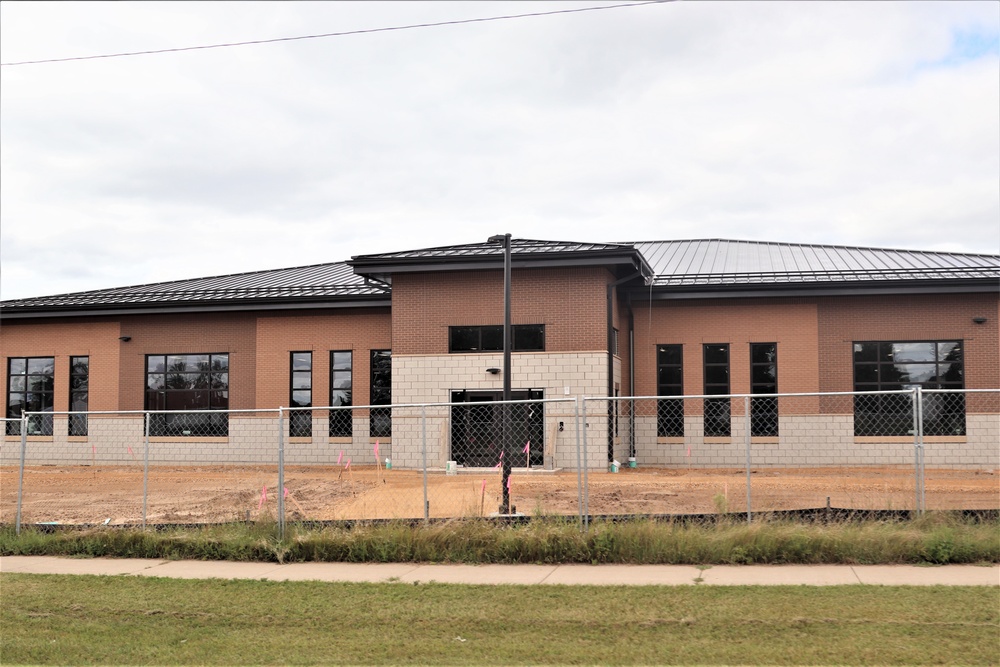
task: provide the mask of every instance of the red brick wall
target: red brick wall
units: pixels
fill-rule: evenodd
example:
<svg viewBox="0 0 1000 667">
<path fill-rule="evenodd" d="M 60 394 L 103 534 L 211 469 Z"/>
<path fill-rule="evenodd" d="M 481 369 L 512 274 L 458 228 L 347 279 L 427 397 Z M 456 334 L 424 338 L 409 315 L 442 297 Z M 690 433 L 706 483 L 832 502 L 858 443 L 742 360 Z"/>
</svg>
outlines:
<svg viewBox="0 0 1000 667">
<path fill-rule="evenodd" d="M 353 402 L 356 406 L 369 404 L 370 374 L 370 349 L 392 349 L 391 316 L 389 308 L 380 309 L 348 309 L 317 314 L 311 313 L 262 315 L 257 322 L 257 365 L 256 406 L 262 408 L 273 408 L 290 405 L 290 351 L 309 351 L 313 352 L 312 385 L 312 400 L 314 405 L 327 405 L 329 401 L 330 352 L 344 350 L 353 351 Z"/>
<path fill-rule="evenodd" d="M 998 298 L 996 294 L 886 296 L 830 298 L 817 301 L 820 330 L 820 391 L 853 391 L 853 341 L 870 341 L 964 340 L 965 388 L 997 388 L 1000 384 L 1000 337 L 998 333 Z M 987 317 L 986 324 L 974 324 L 973 317 Z"/>
<path fill-rule="evenodd" d="M 470 271 L 464 272 L 401 274 L 393 277 L 393 351 L 397 354 L 448 354 L 448 326 L 503 325 L 504 308 L 502 271 Z M 511 308 L 513 324 L 544 324 L 546 328 L 546 352 L 606 350 L 606 286 L 611 274 L 602 268 L 579 268 L 575 269 L 529 269 L 512 271 Z"/>
<path fill-rule="evenodd" d="M 656 344 L 683 344 L 683 358 L 684 390 L 687 395 L 703 394 L 703 343 L 728 343 L 730 347 L 730 392 L 736 394 L 750 392 L 750 367 L 749 344 L 776 342 L 778 346 L 778 390 L 785 393 L 817 391 L 817 318 L 815 305 L 797 300 L 759 300 L 681 301 L 654 302 L 652 307 L 636 304 L 634 308 L 636 394 L 641 395 L 656 395 Z"/>
<path fill-rule="evenodd" d="M 6 416 L 8 358 L 13 357 L 55 357 L 54 406 L 55 411 L 69 410 L 69 356 L 90 356 L 90 381 L 89 406 L 91 410 L 113 410 L 117 408 L 119 376 L 119 348 L 128 344 L 119 341 L 119 327 L 117 322 L 86 319 L 58 322 L 50 320 L 25 321 L 7 320 L 0 329 L 0 371 L 3 375 L 2 386 L 3 415 Z"/>
</svg>

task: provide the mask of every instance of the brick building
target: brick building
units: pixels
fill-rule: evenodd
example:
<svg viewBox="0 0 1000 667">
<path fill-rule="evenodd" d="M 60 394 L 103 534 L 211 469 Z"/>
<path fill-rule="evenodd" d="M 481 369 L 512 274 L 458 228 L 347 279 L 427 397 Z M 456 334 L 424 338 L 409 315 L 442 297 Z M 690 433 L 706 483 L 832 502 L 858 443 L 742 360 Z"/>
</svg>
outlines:
<svg viewBox="0 0 1000 667">
<path fill-rule="evenodd" d="M 649 397 L 627 405 L 607 400 L 589 423 L 587 465 L 597 468 L 632 455 L 642 464 L 673 465 L 685 451 L 690 465 L 729 465 L 740 462 L 747 425 L 775 464 L 821 464 L 872 446 L 913 443 L 896 397 L 880 397 L 863 406 L 835 392 L 890 391 L 906 388 L 972 390 L 1000 388 L 1000 256 L 714 240 L 597 244 L 516 240 L 511 241 L 512 399 L 534 400 L 571 397 Z M 294 406 L 311 409 L 292 414 L 285 426 L 288 441 L 300 444 L 301 462 L 329 463 L 344 449 L 363 462 L 377 439 L 400 467 L 420 465 L 418 427 L 389 405 L 488 403 L 502 396 L 503 247 L 489 242 L 355 257 L 345 262 L 0 302 L 0 344 L 8 419 L 39 411 L 27 424 L 30 440 L 51 443 L 52 461 L 80 459 L 80 444 L 97 437 L 143 438 L 142 423 L 122 415 L 72 415 L 68 411 L 160 411 L 148 425 L 166 459 L 187 460 L 191 452 L 210 445 L 222 460 L 249 461 L 272 444 L 239 437 L 261 414 L 232 412 Z M 968 466 L 1000 467 L 1000 417 L 995 394 L 964 393 L 944 406 L 926 437 L 936 439 L 949 459 Z M 521 425 L 530 430 L 532 465 L 575 467 L 575 452 L 554 444 L 574 431 L 568 403 L 546 403 Z M 449 425 L 434 431 L 431 463 L 490 464 L 465 444 L 457 429 L 473 429 L 450 405 Z M 20 441 L 21 422 L 7 421 L 5 439 Z M 814 448 L 820 423 L 828 446 Z M 0 453 L 6 463 L 15 448 L 4 447 Z M 776 400 L 776 393 L 810 395 Z"/>
</svg>

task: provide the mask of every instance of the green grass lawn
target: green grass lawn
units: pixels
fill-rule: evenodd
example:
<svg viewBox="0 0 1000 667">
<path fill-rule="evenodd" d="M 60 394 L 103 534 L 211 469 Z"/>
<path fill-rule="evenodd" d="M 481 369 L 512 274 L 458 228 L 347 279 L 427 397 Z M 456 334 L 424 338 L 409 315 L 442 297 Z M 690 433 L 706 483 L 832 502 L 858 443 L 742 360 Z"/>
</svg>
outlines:
<svg viewBox="0 0 1000 667">
<path fill-rule="evenodd" d="M 997 664 L 1000 653 L 1000 594 L 995 587 L 606 587 L 415 585 L 160 579 L 156 578 L 1 574 L 0 579 L 0 664 L 242 664 L 859 664 Z"/>
</svg>

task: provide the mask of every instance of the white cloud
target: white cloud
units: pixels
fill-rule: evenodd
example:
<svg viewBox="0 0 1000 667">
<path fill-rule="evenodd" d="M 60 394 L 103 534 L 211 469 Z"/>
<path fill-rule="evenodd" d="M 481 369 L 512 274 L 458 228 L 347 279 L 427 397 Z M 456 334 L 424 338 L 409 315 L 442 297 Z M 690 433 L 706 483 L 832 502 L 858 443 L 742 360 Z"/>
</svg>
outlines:
<svg viewBox="0 0 1000 667">
<path fill-rule="evenodd" d="M 989 39 L 1000 40 L 1000 11 L 994 3 L 679 3 L 221 49 L 3 68 L 0 232 L 3 299 L 223 273 L 343 260 L 357 254 L 476 241 L 507 230 L 519 237 L 578 240 L 623 240 L 714 237 L 997 253 L 1000 245 L 1000 60 Z M 240 41 L 589 6 L 602 3 L 152 3 L 2 4 L 2 62 Z"/>
</svg>

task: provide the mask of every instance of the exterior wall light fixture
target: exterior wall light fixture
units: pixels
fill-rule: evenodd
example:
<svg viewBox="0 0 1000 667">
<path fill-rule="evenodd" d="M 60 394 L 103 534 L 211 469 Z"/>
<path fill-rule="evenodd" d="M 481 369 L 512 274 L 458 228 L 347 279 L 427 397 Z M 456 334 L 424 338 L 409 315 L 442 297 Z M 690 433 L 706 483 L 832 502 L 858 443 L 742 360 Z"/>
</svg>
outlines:
<svg viewBox="0 0 1000 667">
<path fill-rule="evenodd" d="M 972 321 L 976 324 L 983 324 L 987 321 L 987 317 L 978 316 L 977 317 L 973 317 Z"/>
<path fill-rule="evenodd" d="M 131 336 L 124 335 L 126 336 L 121 336 L 120 335 L 119 340 L 123 342 L 127 342 L 131 340 Z"/>
<path fill-rule="evenodd" d="M 496 375 L 500 373 L 501 369 L 496 367 L 486 368 L 486 372 L 492 375 Z"/>
</svg>

